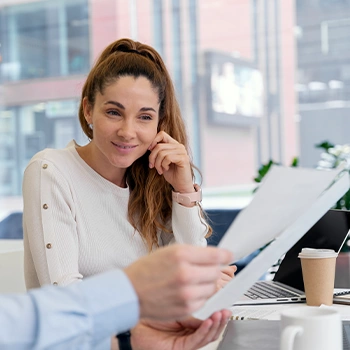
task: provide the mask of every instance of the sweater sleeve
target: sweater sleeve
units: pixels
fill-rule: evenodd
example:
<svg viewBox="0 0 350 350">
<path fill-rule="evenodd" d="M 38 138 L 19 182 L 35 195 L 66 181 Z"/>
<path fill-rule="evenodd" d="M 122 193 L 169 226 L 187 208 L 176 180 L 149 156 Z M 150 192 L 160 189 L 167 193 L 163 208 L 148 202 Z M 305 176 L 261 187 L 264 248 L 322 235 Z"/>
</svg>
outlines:
<svg viewBox="0 0 350 350">
<path fill-rule="evenodd" d="M 160 236 L 161 238 L 161 244 L 164 245 L 176 243 L 183 244 L 188 244 L 200 246 L 206 246 L 207 242 L 205 237 L 208 232 L 208 227 L 206 223 L 204 218 L 201 217 L 200 208 L 198 205 L 191 207 L 187 207 L 173 201 L 172 212 L 172 225 L 173 235 L 166 233 L 162 232 Z"/>
<path fill-rule="evenodd" d="M 81 280 L 83 276 L 79 273 L 78 262 L 78 239 L 75 218 L 75 213 L 73 197 L 68 184 L 61 172 L 56 168 L 54 164 L 44 158 L 32 160 L 25 171 L 23 183 L 23 196 L 24 204 L 23 217 L 25 261 L 32 260 L 34 264 L 25 264 L 35 268 L 25 266 L 25 276 L 27 288 L 39 287 L 38 285 L 52 284 L 65 285 L 75 281 Z"/>
</svg>

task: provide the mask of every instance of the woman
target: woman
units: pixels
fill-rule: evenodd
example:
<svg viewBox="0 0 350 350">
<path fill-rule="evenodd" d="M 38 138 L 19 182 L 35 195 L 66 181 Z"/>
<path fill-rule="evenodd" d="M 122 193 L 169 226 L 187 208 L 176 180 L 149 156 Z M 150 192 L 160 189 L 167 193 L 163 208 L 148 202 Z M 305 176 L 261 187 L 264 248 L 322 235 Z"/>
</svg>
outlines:
<svg viewBox="0 0 350 350">
<path fill-rule="evenodd" d="M 188 151 L 185 129 L 169 74 L 159 54 L 151 47 L 124 38 L 111 44 L 104 50 L 89 74 L 83 87 L 79 115 L 82 129 L 90 141 L 86 146 L 79 146 L 73 141 L 63 150 L 45 149 L 34 156 L 25 170 L 23 185 L 24 213 L 25 276 L 27 288 L 34 288 L 46 284 L 65 285 L 113 268 L 124 268 L 138 258 L 161 246 L 174 242 L 206 246 L 206 236 L 210 235 L 211 229 L 204 220 L 199 202 L 201 193 L 199 186 L 193 184 L 194 174 Z M 222 283 L 231 278 L 235 268 L 231 267 L 224 270 Z"/>
<path fill-rule="evenodd" d="M 27 288 L 35 288 L 46 284 L 65 285 L 78 281 L 85 277 L 115 268 L 124 268 L 137 259 L 159 247 L 173 242 L 197 245 L 206 245 L 205 237 L 211 234 L 211 229 L 204 219 L 200 205 L 201 193 L 199 186 L 194 183 L 194 167 L 188 154 L 185 129 L 170 77 L 160 56 L 152 47 L 126 39 L 121 39 L 111 44 L 104 50 L 89 74 L 83 87 L 79 115 L 81 126 L 90 141 L 86 146 L 79 146 L 73 141 L 63 150 L 45 149 L 34 156 L 25 170 L 23 185 L 24 211 L 23 219 L 25 255 L 25 276 Z M 225 323 L 227 315 L 223 312 L 208 322 L 212 340 L 217 337 Z M 222 270 L 222 277 L 218 282 L 218 288 L 223 285 L 234 275 L 235 267 L 227 267 Z M 200 337 L 203 344 L 211 340 L 199 336 L 202 328 L 198 328 L 189 338 L 194 339 Z M 169 324 L 181 335 L 187 324 Z M 134 331 L 158 326 L 141 322 Z"/>
</svg>

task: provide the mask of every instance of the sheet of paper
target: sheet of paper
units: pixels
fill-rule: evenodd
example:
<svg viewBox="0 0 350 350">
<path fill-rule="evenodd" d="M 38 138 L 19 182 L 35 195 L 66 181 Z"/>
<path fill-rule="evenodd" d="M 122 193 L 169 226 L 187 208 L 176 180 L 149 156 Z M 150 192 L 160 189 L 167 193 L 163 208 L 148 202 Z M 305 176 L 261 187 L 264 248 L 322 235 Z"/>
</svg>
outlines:
<svg viewBox="0 0 350 350">
<path fill-rule="evenodd" d="M 275 305 L 271 305 L 249 306 L 234 306 L 230 308 L 232 315 L 231 319 L 236 320 L 255 320 L 259 319 L 272 320 L 280 320 L 280 305 Z"/>
<path fill-rule="evenodd" d="M 350 294 L 346 294 L 344 295 L 340 295 L 334 296 L 333 301 L 334 304 L 343 304 L 348 305 L 349 309 L 349 316 L 350 314 Z M 349 289 L 343 289 L 344 291 L 349 291 Z M 342 289 L 338 289 L 338 292 L 342 290 Z"/>
<path fill-rule="evenodd" d="M 235 261 L 240 259 L 273 240 L 278 234 L 282 232 L 304 213 L 329 186 L 334 179 L 341 170 L 336 169 L 331 171 L 275 166 L 273 166 L 269 171 L 260 187 L 254 196 L 250 204 L 243 210 L 239 214 L 235 219 L 218 245 L 233 252 Z"/>
<path fill-rule="evenodd" d="M 274 239 L 275 240 L 258 255 L 236 276 L 222 289 L 209 299 L 201 309 L 193 315 L 200 319 L 206 319 L 214 312 L 222 309 L 231 307 L 272 265 L 279 258 L 305 234 L 334 204 L 349 188 L 349 173 L 344 173 L 337 177 L 338 172 L 334 171 L 320 173 L 314 170 L 304 171 L 300 168 L 301 172 L 294 172 L 292 177 L 290 172 L 283 172 L 288 180 L 284 185 L 278 181 L 279 177 L 270 176 L 271 181 L 276 181 L 275 186 L 268 182 L 268 191 L 262 191 L 262 186 L 258 192 L 263 193 L 266 198 L 252 199 L 254 211 L 247 208 L 242 211 L 247 211 L 250 215 L 244 215 L 237 227 L 233 223 L 222 240 L 221 246 L 231 250 L 239 256 L 243 256 L 240 251 L 245 251 L 249 254 L 260 246 Z M 281 194 L 283 186 L 293 188 L 292 194 L 286 190 L 282 200 Z M 259 213 L 259 207 L 266 214 L 262 216 Z M 281 175 L 280 170 L 274 171 L 276 175 Z M 285 206 L 286 216 L 280 206 Z M 283 216 L 284 220 L 280 219 L 276 212 Z M 276 202 L 270 198 L 280 198 Z M 237 240 L 239 244 L 239 250 L 236 246 Z M 290 206 L 290 202 L 294 202 L 294 206 Z M 314 180 L 312 181 L 312 173 L 314 173 Z M 257 200 L 259 205 L 254 204 Z M 274 221 L 279 222 L 277 226 Z M 258 246 L 255 241 L 259 241 Z M 337 181 L 333 182 L 336 177 Z"/>
</svg>

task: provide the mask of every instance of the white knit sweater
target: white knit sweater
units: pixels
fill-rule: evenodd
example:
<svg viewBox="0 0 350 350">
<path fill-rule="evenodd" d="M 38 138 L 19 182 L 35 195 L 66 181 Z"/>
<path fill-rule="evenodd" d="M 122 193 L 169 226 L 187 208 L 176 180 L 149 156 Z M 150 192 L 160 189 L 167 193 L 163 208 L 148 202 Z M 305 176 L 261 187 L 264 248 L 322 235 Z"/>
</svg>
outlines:
<svg viewBox="0 0 350 350">
<path fill-rule="evenodd" d="M 135 231 L 127 219 L 127 209 L 130 189 L 118 187 L 101 176 L 85 163 L 76 150 L 77 146 L 73 140 L 64 150 L 46 149 L 35 155 L 26 168 L 23 183 L 24 212 L 23 213 L 25 274 L 26 285 L 28 289 L 47 284 L 65 285 L 89 276 L 115 268 L 123 268 L 142 256 L 148 254 L 148 250 L 139 233 Z M 198 207 L 187 208 L 173 201 L 172 222 L 173 235 L 162 232 L 158 236 L 159 245 L 162 246 L 173 242 L 206 246 L 207 226 L 201 221 Z"/>
</svg>

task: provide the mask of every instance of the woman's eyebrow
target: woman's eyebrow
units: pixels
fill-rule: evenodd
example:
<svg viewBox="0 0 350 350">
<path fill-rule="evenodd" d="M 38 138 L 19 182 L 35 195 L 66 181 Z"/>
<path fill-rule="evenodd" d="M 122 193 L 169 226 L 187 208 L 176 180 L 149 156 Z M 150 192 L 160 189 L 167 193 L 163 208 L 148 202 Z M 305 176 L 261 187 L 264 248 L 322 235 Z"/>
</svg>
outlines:
<svg viewBox="0 0 350 350">
<path fill-rule="evenodd" d="M 112 104 L 120 108 L 121 109 L 125 110 L 125 107 L 120 103 L 116 101 L 110 100 L 111 101 L 107 101 L 103 104 L 107 105 L 108 104 Z M 151 107 L 144 107 L 140 108 L 140 111 L 144 112 L 148 111 L 152 111 L 156 113 L 157 113 L 155 109 Z"/>
<path fill-rule="evenodd" d="M 107 105 L 105 104 L 111 104 L 115 105 L 120 108 L 124 110 L 125 110 L 125 107 L 120 103 L 116 101 L 110 100 L 111 101 L 107 101 L 103 104 Z"/>
<path fill-rule="evenodd" d="M 150 107 L 143 107 L 139 110 L 144 112 L 149 111 L 154 111 L 156 114 L 156 110 L 154 108 Z"/>
</svg>

